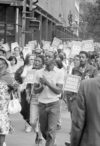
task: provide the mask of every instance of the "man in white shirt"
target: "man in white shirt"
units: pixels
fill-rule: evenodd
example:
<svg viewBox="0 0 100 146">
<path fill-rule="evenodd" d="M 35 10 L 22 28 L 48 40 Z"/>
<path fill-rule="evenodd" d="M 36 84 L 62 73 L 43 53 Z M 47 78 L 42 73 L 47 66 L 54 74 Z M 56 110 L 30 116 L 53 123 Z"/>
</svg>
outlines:
<svg viewBox="0 0 100 146">
<path fill-rule="evenodd" d="M 39 114 L 40 128 L 43 136 L 46 141 L 46 142 L 45 146 L 54 146 L 55 140 L 56 131 L 58 118 L 59 118 L 60 107 L 59 100 L 60 95 L 62 92 L 63 85 L 64 79 L 64 74 L 62 74 L 62 71 L 56 67 L 55 66 L 54 53 L 49 51 L 45 53 L 45 57 L 44 60 L 45 64 L 45 68 L 38 72 L 37 73 L 37 77 L 39 82 L 38 82 L 39 84 L 34 87 L 34 92 L 40 94 L 38 95 L 39 107 Z"/>
</svg>

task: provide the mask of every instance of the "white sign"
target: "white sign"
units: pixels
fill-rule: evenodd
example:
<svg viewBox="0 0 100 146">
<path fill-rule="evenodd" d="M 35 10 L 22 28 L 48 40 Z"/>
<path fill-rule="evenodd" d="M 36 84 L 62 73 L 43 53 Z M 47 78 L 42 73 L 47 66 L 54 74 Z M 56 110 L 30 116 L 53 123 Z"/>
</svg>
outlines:
<svg viewBox="0 0 100 146">
<path fill-rule="evenodd" d="M 85 40 L 87 41 L 82 41 L 82 51 L 87 51 L 85 52 L 94 51 L 94 44 L 93 40 Z"/>
<path fill-rule="evenodd" d="M 55 37 L 52 43 L 52 46 L 54 46 L 58 47 L 62 42 L 62 40 L 60 40 L 60 39 Z"/>
<path fill-rule="evenodd" d="M 51 45 L 51 42 L 49 41 L 43 41 L 43 49 L 45 50 L 49 50 Z"/>
<path fill-rule="evenodd" d="M 64 89 L 66 91 L 75 92 L 73 93 L 78 93 L 78 90 L 80 85 L 81 77 L 80 76 L 72 75 L 68 75 L 65 80 L 65 84 Z"/>
<path fill-rule="evenodd" d="M 34 71 L 30 71 L 27 75 L 24 81 L 24 83 L 29 84 L 34 84 L 36 81 L 36 71 L 32 70 Z"/>
<path fill-rule="evenodd" d="M 73 41 L 72 44 L 71 50 L 71 54 L 70 55 L 72 59 L 74 56 L 79 54 L 81 50 L 81 42 L 79 41 Z"/>
</svg>

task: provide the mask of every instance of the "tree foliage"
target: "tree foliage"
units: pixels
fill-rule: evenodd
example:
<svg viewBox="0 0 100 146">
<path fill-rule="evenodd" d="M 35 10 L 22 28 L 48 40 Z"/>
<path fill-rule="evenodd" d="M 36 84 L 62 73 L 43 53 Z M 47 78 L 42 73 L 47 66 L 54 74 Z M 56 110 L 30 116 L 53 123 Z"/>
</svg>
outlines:
<svg viewBox="0 0 100 146">
<path fill-rule="evenodd" d="M 96 0 L 96 2 L 94 3 L 87 2 L 82 5 L 83 12 L 80 17 L 81 17 L 82 23 L 84 25 L 81 25 L 81 33 L 83 30 L 84 38 L 88 39 L 86 38 L 92 38 L 97 41 L 100 41 L 99 37 L 100 39 L 100 0 Z M 85 29 L 82 28 L 86 27 L 85 28 Z"/>
</svg>

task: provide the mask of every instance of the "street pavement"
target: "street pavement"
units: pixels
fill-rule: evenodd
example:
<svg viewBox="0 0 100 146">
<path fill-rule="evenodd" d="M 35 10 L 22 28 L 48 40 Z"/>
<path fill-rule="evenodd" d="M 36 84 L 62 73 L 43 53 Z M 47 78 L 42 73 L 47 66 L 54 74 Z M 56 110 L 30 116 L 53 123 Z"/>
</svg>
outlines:
<svg viewBox="0 0 100 146">
<path fill-rule="evenodd" d="M 45 142 L 43 139 L 43 143 L 40 145 L 36 145 L 34 141 L 35 140 L 35 136 L 34 132 L 29 133 L 25 133 L 24 129 L 25 127 L 25 122 L 20 114 L 17 114 L 9 116 L 11 117 L 12 124 L 14 127 L 14 132 L 11 134 L 7 135 L 6 140 L 7 146 L 45 146 Z M 65 141 L 68 141 L 69 143 L 70 138 L 70 134 L 71 122 L 70 115 L 64 102 L 62 102 L 61 111 L 61 117 L 62 125 L 61 129 L 57 131 L 56 141 L 57 145 L 58 146 L 65 146 Z"/>
</svg>

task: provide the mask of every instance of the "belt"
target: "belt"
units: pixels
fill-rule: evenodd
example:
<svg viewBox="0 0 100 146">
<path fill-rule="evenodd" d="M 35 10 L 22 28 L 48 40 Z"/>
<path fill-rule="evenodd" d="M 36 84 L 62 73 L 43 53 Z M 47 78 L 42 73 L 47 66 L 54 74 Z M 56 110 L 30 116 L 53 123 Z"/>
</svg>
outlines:
<svg viewBox="0 0 100 146">
<path fill-rule="evenodd" d="M 39 105 L 47 106 L 51 106 L 55 104 L 58 104 L 59 102 L 59 100 L 54 102 L 48 103 L 43 103 L 39 102 Z"/>
</svg>

